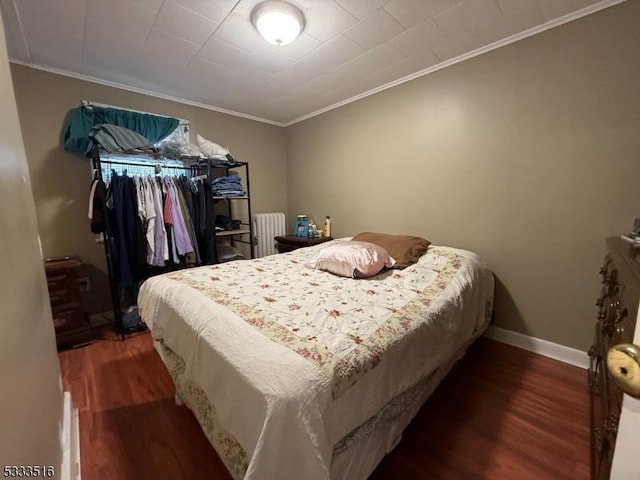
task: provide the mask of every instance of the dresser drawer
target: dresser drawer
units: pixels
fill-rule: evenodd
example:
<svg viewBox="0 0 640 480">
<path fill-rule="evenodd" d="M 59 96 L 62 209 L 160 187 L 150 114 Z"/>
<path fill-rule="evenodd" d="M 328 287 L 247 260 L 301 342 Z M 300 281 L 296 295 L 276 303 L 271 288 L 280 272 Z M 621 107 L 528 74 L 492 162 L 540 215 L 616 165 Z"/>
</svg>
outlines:
<svg viewBox="0 0 640 480">
<path fill-rule="evenodd" d="M 61 332 L 72 329 L 78 328 L 83 326 L 83 313 L 79 304 L 64 304 L 52 309 L 53 324 L 56 332 Z"/>
<path fill-rule="evenodd" d="M 55 290 L 50 288 L 49 293 L 50 302 L 52 309 L 59 306 L 67 304 L 76 302 L 80 299 L 77 291 L 69 288 L 60 288 Z"/>
<path fill-rule="evenodd" d="M 67 269 L 65 270 L 57 269 L 51 272 L 48 272 L 47 277 L 47 286 L 51 298 L 54 295 L 60 296 L 61 295 L 65 295 L 71 298 L 79 298 L 79 291 L 78 276 L 75 269 Z"/>
<path fill-rule="evenodd" d="M 73 282 L 75 275 L 70 271 L 58 271 L 58 272 L 47 273 L 47 284 L 49 291 L 53 291 L 58 290 L 62 288 L 68 288 Z"/>
</svg>

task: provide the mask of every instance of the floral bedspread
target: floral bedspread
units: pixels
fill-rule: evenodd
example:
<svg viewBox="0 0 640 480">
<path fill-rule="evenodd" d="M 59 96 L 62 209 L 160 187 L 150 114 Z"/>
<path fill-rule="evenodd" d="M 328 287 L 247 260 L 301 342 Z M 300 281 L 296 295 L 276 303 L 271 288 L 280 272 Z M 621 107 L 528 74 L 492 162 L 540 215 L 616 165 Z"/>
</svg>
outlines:
<svg viewBox="0 0 640 480">
<path fill-rule="evenodd" d="M 385 351 L 408 332 L 431 318 L 438 310 L 429 308 L 436 303 L 463 264 L 463 257 L 453 251 L 433 249 L 428 257 L 429 261 L 412 266 L 408 271 L 390 270 L 370 279 L 350 279 L 303 267 L 309 252 L 269 256 L 254 262 L 239 262 L 170 273 L 167 277 L 194 288 L 218 303 L 230 309 L 268 338 L 285 346 L 320 367 L 332 381 L 334 398 L 339 396 L 369 370 L 377 365 Z"/>
<path fill-rule="evenodd" d="M 138 302 L 142 316 L 156 340 L 161 340 L 186 361 L 185 375 L 201 387 L 216 407 L 222 423 L 246 451 L 249 461 L 246 478 L 328 478 L 333 445 L 355 427 L 366 421 L 390 400 L 421 380 L 486 327 L 492 310 L 493 280 L 490 272 L 474 253 L 433 245 L 417 264 L 403 270 L 390 270 L 370 279 L 347 279 L 303 266 L 322 245 L 250 261 L 240 261 L 180 271 L 152 278 L 143 285 Z"/>
</svg>

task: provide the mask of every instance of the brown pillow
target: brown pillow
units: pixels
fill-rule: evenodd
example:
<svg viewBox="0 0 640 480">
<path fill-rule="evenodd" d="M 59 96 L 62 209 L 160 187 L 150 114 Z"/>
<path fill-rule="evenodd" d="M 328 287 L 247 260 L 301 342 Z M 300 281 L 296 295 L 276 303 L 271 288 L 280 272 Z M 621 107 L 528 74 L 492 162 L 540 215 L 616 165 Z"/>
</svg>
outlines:
<svg viewBox="0 0 640 480">
<path fill-rule="evenodd" d="M 351 241 L 369 242 L 380 246 L 386 250 L 392 258 L 396 260 L 394 268 L 403 269 L 417 262 L 418 260 L 426 251 L 431 242 L 421 237 L 408 235 L 395 235 L 367 232 L 363 232 L 353 237 Z"/>
</svg>

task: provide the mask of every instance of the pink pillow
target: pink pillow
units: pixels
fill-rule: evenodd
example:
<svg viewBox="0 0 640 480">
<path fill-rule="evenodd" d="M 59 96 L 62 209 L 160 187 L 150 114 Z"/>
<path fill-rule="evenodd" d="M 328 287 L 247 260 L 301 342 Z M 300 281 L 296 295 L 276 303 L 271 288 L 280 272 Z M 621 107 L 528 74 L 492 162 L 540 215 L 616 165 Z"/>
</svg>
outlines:
<svg viewBox="0 0 640 480">
<path fill-rule="evenodd" d="M 356 278 L 367 278 L 377 274 L 385 267 L 390 268 L 394 266 L 396 262 L 387 252 L 385 249 L 372 243 L 353 241 L 336 241 L 320 250 L 305 266 L 325 271 L 345 277 Z"/>
</svg>

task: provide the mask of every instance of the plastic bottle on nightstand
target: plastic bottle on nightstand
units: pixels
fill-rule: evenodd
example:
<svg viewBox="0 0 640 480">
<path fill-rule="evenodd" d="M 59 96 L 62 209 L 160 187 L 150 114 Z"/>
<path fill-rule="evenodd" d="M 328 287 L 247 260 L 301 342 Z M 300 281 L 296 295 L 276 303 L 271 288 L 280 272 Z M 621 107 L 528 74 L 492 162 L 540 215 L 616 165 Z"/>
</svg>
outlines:
<svg viewBox="0 0 640 480">
<path fill-rule="evenodd" d="M 326 216 L 325 223 L 324 222 L 323 236 L 327 237 L 331 237 L 331 220 L 329 216 Z"/>
</svg>

